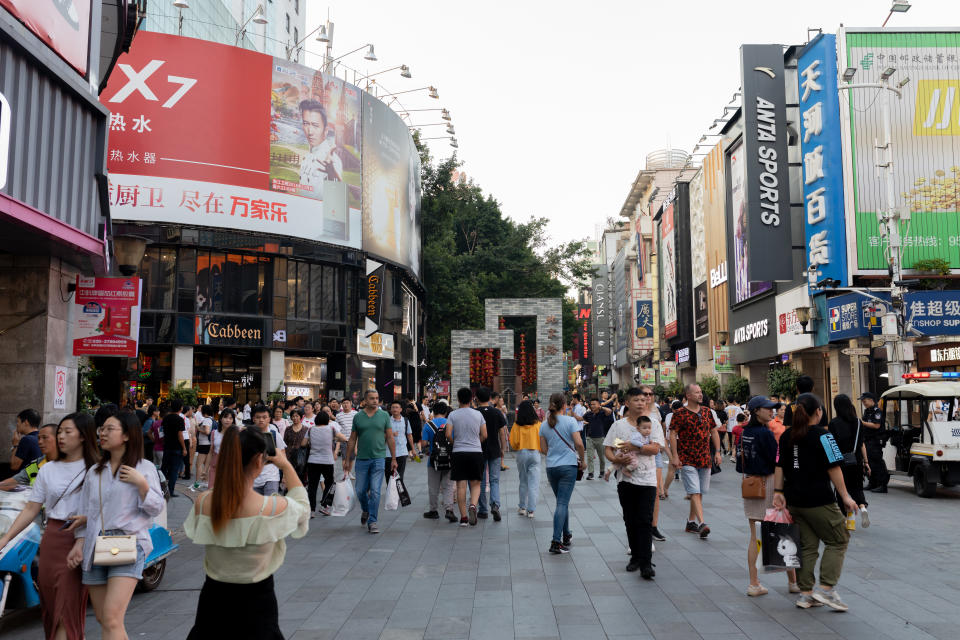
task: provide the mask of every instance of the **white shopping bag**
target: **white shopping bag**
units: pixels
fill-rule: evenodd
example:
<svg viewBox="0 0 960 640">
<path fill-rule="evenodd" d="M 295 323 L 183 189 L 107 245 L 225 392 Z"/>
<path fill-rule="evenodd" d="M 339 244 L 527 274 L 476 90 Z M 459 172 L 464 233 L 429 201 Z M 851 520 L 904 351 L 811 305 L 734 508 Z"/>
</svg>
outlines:
<svg viewBox="0 0 960 640">
<path fill-rule="evenodd" d="M 355 502 L 355 492 L 352 483 L 346 473 L 342 480 L 336 484 L 334 495 L 334 502 L 330 512 L 331 516 L 344 516 L 348 514 L 352 508 Z"/>
<path fill-rule="evenodd" d="M 387 494 L 384 508 L 387 510 L 398 510 L 400 503 L 400 499 L 397 481 L 399 478 L 399 474 L 395 472 L 387 483 Z"/>
</svg>

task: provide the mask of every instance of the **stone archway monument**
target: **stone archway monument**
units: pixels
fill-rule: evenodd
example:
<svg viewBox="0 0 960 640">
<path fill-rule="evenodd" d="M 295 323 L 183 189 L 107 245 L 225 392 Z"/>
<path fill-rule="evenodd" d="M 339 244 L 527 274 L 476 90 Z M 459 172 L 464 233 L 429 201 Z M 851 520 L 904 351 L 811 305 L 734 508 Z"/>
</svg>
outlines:
<svg viewBox="0 0 960 640">
<path fill-rule="evenodd" d="M 514 330 L 499 330 L 499 317 L 537 317 L 536 335 L 537 387 L 542 403 L 546 403 L 551 393 L 564 391 L 564 373 L 562 347 L 562 302 L 560 298 L 525 298 L 515 299 L 503 298 L 485 300 L 485 329 L 479 330 L 451 331 L 451 395 L 455 397 L 456 389 L 469 386 L 469 354 L 472 349 L 499 349 L 501 378 L 505 389 L 513 388 L 516 375 L 516 364 L 514 358 Z"/>
</svg>

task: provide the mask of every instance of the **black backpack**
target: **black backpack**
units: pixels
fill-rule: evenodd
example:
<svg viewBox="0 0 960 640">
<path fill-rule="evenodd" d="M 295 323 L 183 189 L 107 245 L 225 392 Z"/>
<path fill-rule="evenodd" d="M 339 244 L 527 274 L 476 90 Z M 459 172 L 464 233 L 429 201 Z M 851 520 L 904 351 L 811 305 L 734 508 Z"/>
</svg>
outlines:
<svg viewBox="0 0 960 640">
<path fill-rule="evenodd" d="M 431 467 L 436 471 L 451 470 L 452 445 L 445 435 L 444 429 L 440 428 L 431 420 L 426 424 L 434 431 L 434 435 L 430 458 Z"/>
</svg>

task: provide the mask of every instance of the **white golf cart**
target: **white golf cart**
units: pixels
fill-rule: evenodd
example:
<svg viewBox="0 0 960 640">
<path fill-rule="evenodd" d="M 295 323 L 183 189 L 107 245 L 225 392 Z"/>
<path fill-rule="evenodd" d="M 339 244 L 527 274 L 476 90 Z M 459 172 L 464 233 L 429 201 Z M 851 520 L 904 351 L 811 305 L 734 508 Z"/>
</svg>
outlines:
<svg viewBox="0 0 960 640">
<path fill-rule="evenodd" d="M 949 487 L 960 483 L 960 379 L 960 375 L 923 373 L 906 375 L 923 381 L 896 386 L 883 393 L 890 443 L 896 447 L 896 469 L 912 477 L 917 495 L 926 498 L 934 497 L 938 483 Z"/>
</svg>

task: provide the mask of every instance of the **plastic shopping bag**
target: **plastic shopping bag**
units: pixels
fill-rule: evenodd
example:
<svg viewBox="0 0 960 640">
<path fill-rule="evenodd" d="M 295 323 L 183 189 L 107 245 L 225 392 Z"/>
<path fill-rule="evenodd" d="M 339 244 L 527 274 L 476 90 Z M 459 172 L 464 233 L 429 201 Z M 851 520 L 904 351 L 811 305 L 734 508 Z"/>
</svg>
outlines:
<svg viewBox="0 0 960 640">
<path fill-rule="evenodd" d="M 396 510 L 399 508 L 400 500 L 397 484 L 399 480 L 399 473 L 394 473 L 387 483 L 387 494 L 384 507 L 387 510 Z"/>
<path fill-rule="evenodd" d="M 403 507 L 409 506 L 412 502 L 412 501 L 402 479 L 398 475 L 396 478 L 396 484 L 399 496 L 400 504 Z"/>
<path fill-rule="evenodd" d="M 761 542 L 762 560 L 765 571 L 780 571 L 800 568 L 800 537 L 799 526 L 795 524 L 787 511 L 778 509 L 768 509 L 764 520 L 761 524 Z"/>
<path fill-rule="evenodd" d="M 355 492 L 349 476 L 345 474 L 342 480 L 336 484 L 335 489 L 333 507 L 331 511 L 331 516 L 344 516 L 348 514 L 352 508 L 355 502 Z"/>
</svg>

